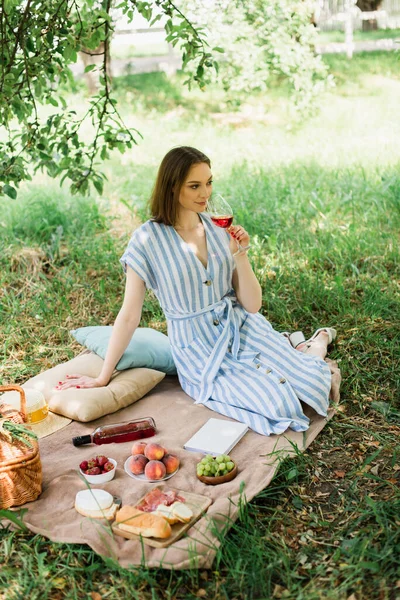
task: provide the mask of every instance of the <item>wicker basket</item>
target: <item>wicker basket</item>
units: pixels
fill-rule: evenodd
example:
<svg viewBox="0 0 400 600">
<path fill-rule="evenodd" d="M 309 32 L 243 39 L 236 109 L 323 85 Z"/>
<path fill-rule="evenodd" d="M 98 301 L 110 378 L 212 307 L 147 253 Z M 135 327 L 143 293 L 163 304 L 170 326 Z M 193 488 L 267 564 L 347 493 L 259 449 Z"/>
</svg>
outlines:
<svg viewBox="0 0 400 600">
<path fill-rule="evenodd" d="M 42 469 L 40 460 L 38 442 L 31 438 L 32 448 L 20 441 L 16 440 L 9 441 L 5 435 L 0 432 L 0 509 L 21 505 L 36 499 L 42 491 Z M 0 392 L 15 390 L 20 393 L 21 412 L 6 404 L 0 404 L 0 419 L 4 419 L 21 424 L 26 422 L 27 418 L 25 392 L 20 386 L 11 385 L 7 386 L 0 386 Z"/>
</svg>

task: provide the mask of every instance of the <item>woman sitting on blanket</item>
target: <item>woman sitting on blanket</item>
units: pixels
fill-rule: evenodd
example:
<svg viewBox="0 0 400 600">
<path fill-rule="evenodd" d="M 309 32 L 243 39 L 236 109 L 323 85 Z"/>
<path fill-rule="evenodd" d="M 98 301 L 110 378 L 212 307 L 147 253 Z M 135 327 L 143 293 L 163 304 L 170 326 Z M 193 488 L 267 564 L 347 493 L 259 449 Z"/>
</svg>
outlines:
<svg viewBox="0 0 400 600">
<path fill-rule="evenodd" d="M 262 291 L 248 259 L 249 234 L 241 225 L 235 225 L 226 230 L 214 225 L 206 210 L 213 186 L 210 159 L 201 152 L 191 147 L 177 147 L 168 152 L 161 163 L 151 201 L 152 218 L 134 232 L 121 261 L 126 273 L 125 297 L 115 323 L 102 370 L 97 378 L 71 374 L 57 388 L 64 389 L 71 387 L 87 388 L 106 385 L 140 321 L 146 287 L 151 289 L 157 297 L 166 316 L 171 349 L 182 388 L 194 400 L 221 414 L 245 423 L 253 430 L 263 435 L 278 434 L 290 428 L 296 431 L 305 431 L 310 421 L 303 412 L 301 402 L 308 404 L 320 415 L 327 415 L 331 383 L 331 370 L 324 360 L 328 345 L 337 333 L 331 328 L 320 329 L 308 340 L 294 348 L 288 335 L 278 333 L 259 312 L 262 302 Z"/>
</svg>

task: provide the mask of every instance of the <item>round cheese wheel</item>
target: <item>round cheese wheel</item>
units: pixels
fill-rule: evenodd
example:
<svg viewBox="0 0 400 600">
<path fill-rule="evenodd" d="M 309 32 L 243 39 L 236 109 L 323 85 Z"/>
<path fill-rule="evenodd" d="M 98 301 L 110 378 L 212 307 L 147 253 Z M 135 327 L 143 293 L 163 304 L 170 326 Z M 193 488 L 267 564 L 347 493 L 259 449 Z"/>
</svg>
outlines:
<svg viewBox="0 0 400 600">
<path fill-rule="evenodd" d="M 105 490 L 99 489 L 88 489 L 79 491 L 76 495 L 75 503 L 76 507 L 83 511 L 94 511 L 105 510 L 109 508 L 113 503 L 113 496 Z"/>
</svg>

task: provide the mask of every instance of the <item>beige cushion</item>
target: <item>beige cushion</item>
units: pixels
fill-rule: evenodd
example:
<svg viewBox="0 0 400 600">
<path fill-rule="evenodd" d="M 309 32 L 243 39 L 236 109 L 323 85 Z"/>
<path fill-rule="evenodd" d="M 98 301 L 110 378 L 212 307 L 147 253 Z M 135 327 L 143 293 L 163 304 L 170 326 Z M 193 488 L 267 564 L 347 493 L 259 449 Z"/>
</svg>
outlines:
<svg viewBox="0 0 400 600">
<path fill-rule="evenodd" d="M 39 389 L 45 396 L 51 411 L 78 421 L 87 422 L 117 411 L 133 403 L 141 398 L 161 381 L 165 377 L 165 373 L 150 368 L 136 368 L 115 372 L 107 386 L 99 388 L 83 389 L 73 388 L 61 391 L 54 390 L 59 381 L 65 380 L 67 374 L 80 374 L 94 377 L 99 376 L 104 360 L 89 351 L 38 375 L 27 381 L 22 387 Z"/>
</svg>

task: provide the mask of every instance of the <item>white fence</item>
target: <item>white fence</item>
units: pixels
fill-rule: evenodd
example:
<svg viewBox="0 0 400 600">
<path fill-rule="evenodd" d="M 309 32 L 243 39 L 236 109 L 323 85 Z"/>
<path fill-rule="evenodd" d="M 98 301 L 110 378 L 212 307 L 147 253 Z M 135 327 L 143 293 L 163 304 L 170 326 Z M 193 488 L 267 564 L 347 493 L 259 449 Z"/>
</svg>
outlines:
<svg viewBox="0 0 400 600">
<path fill-rule="evenodd" d="M 379 29 L 396 28 L 400 28 L 400 0 L 384 0 L 377 11 L 369 12 L 362 12 L 355 4 L 357 0 L 316 0 L 315 19 L 318 26 L 322 31 L 339 30 L 344 30 L 346 19 L 349 11 L 352 13 L 353 29 L 362 29 L 363 20 L 368 20 L 372 19 L 376 20 Z"/>
</svg>

